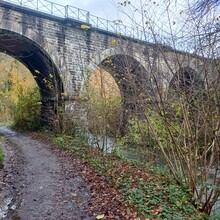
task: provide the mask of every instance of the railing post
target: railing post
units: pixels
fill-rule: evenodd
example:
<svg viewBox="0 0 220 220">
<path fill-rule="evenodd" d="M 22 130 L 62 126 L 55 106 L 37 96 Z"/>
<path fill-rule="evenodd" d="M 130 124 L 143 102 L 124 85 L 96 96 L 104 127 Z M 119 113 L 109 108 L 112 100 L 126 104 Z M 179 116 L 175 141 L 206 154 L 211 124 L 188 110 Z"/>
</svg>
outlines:
<svg viewBox="0 0 220 220">
<path fill-rule="evenodd" d="M 69 5 L 66 5 L 65 8 L 65 18 L 68 18 L 69 16 L 68 12 L 69 10 Z"/>
<path fill-rule="evenodd" d="M 37 10 L 39 10 L 39 0 L 37 0 Z"/>
<path fill-rule="evenodd" d="M 53 2 L 51 2 L 51 15 L 53 15 Z"/>
<path fill-rule="evenodd" d="M 90 13 L 88 11 L 86 14 L 86 22 L 89 23 L 90 23 Z"/>
</svg>

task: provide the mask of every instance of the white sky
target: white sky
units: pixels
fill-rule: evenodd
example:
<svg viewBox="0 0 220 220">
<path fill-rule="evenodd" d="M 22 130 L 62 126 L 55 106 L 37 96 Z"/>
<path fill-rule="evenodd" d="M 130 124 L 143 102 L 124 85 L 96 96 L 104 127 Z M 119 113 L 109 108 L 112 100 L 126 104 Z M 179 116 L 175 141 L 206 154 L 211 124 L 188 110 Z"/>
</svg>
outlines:
<svg viewBox="0 0 220 220">
<path fill-rule="evenodd" d="M 114 20 L 118 18 L 117 7 L 116 9 L 117 4 L 115 2 L 118 0 L 114 1 L 116 0 L 63 0 L 62 2 L 59 0 L 50 0 L 53 2 L 64 5 L 71 5 L 78 8 L 88 11 L 92 14 L 97 16 L 100 17 L 105 18 L 109 20 Z"/>
<path fill-rule="evenodd" d="M 158 25 L 162 23 L 167 25 L 166 17 L 167 19 L 167 15 L 165 12 L 169 2 L 169 9 L 171 20 L 174 19 L 176 23 L 178 18 L 179 19 L 185 15 L 183 14 L 180 15 L 180 11 L 182 10 L 182 5 L 189 0 L 130 0 L 131 4 L 135 7 L 128 6 L 124 7 L 122 5 L 121 9 L 131 16 L 131 18 L 136 20 L 137 24 L 142 20 L 141 15 L 140 17 L 141 12 L 135 11 L 134 7 L 140 8 L 140 1 L 143 5 L 143 8 L 147 10 L 148 16 L 154 18 Z M 119 19 L 126 23 L 124 24 L 130 23 L 126 17 L 123 13 L 119 13 L 118 6 L 117 8 L 119 2 L 124 2 L 124 0 L 63 0 L 62 2 L 59 0 L 48 0 L 56 3 L 64 5 L 71 5 L 78 8 L 88 11 L 92 14 L 96 16 L 110 20 L 115 20 Z"/>
<path fill-rule="evenodd" d="M 122 21 L 124 25 L 129 26 L 136 29 L 143 30 L 147 35 L 147 40 L 151 42 L 152 37 L 150 33 L 156 33 L 159 38 L 164 39 L 163 44 L 171 40 L 169 38 L 171 31 L 173 36 L 181 37 L 182 29 L 189 31 L 191 24 L 186 22 L 186 13 L 183 11 L 186 7 L 188 1 L 195 1 L 193 0 L 126 0 L 63 0 L 62 2 L 59 0 L 48 0 L 62 5 L 69 5 L 88 11 L 93 15 L 110 20 L 117 21 Z M 131 2 L 125 6 L 119 4 L 120 3 Z"/>
</svg>

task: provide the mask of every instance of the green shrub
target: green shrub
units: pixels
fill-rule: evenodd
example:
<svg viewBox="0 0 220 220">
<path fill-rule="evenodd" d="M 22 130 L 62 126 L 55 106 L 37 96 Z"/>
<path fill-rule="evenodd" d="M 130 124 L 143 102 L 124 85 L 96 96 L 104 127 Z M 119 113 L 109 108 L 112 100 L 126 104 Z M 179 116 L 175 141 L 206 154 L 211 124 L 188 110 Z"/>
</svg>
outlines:
<svg viewBox="0 0 220 220">
<path fill-rule="evenodd" d="M 0 92 L 0 122 L 4 123 L 12 120 L 13 116 L 13 113 L 15 108 L 15 104 L 11 99 L 10 95 L 7 91 L 6 93 L 1 91 Z"/>
<path fill-rule="evenodd" d="M 14 122 L 15 126 L 24 129 L 34 130 L 40 127 L 40 108 L 41 104 L 40 99 L 40 94 L 38 88 L 29 89 L 28 91 L 24 90 L 22 86 L 19 89 L 18 99 L 15 112 L 14 113 Z"/>
<path fill-rule="evenodd" d="M 62 137 L 54 137 L 50 140 L 52 140 L 52 142 L 60 147 L 65 149 L 65 139 Z"/>
<path fill-rule="evenodd" d="M 102 98 L 96 97 L 96 95 L 91 92 L 89 95 L 89 100 L 87 104 L 88 114 L 88 128 L 93 134 L 100 135 L 117 136 L 118 130 L 120 124 L 121 104 L 121 97 L 116 96 L 106 98 Z"/>
</svg>

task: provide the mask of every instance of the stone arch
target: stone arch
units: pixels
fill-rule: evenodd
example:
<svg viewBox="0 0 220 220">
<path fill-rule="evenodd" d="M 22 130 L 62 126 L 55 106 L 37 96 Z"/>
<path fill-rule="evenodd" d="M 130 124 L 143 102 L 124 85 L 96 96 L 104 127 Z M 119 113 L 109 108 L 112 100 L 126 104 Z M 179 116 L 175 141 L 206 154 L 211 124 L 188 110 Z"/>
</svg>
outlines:
<svg viewBox="0 0 220 220">
<path fill-rule="evenodd" d="M 148 95 L 151 94 L 151 89 L 149 73 L 148 75 L 146 65 L 142 63 L 142 59 L 139 58 L 138 54 L 132 54 L 128 53 L 119 47 L 120 48 L 111 48 L 106 50 L 102 53 L 97 55 L 93 58 L 92 62 L 89 67 L 89 69 L 92 73 L 98 66 L 109 72 L 114 79 L 118 86 L 121 94 L 122 100 L 122 106 L 121 129 L 121 134 L 126 129 L 129 117 L 134 114 L 140 118 L 143 113 L 143 108 L 140 107 Z"/>
<path fill-rule="evenodd" d="M 194 97 L 198 96 L 198 93 L 201 93 L 201 90 L 205 89 L 204 81 L 203 80 L 200 74 L 192 68 L 190 67 L 182 67 L 175 73 L 170 82 L 169 86 L 169 90 L 168 97 L 170 97 L 173 95 L 170 93 L 175 93 L 178 95 L 183 92 L 185 93 L 189 100 L 194 98 Z"/>
<path fill-rule="evenodd" d="M 42 123 L 48 123 L 52 119 L 57 110 L 58 105 L 60 105 L 63 91 L 63 83 L 58 69 L 49 55 L 40 45 L 25 36 L 9 30 L 1 29 L 0 32 L 0 51 L 9 55 L 13 57 L 19 61 L 27 67 L 32 74 L 35 79 L 40 91 L 42 104 L 41 113 Z"/>
<path fill-rule="evenodd" d="M 89 65 L 89 69 L 93 71 L 101 62 L 109 57 L 115 56 L 117 55 L 121 55 L 133 57 L 133 59 L 134 59 L 138 62 L 146 69 L 148 69 L 147 63 L 145 63 L 143 57 L 141 57 L 141 55 L 136 52 L 132 51 L 133 50 L 128 50 L 125 48 L 117 46 L 118 47 L 115 47 L 109 48 L 103 51 L 99 51 L 92 55 L 91 61 Z"/>
</svg>

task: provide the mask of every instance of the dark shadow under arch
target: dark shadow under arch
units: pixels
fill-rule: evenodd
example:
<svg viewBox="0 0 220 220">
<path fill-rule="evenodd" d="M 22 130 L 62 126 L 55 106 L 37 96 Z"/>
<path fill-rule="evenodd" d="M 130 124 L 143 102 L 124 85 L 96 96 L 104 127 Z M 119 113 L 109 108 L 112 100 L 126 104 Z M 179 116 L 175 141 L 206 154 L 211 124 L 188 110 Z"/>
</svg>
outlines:
<svg viewBox="0 0 220 220">
<path fill-rule="evenodd" d="M 133 115 L 140 117 L 143 115 L 144 104 L 146 97 L 150 95 L 152 90 L 149 82 L 149 76 L 145 68 L 134 58 L 127 55 L 119 54 L 117 55 L 113 55 L 103 60 L 99 66 L 107 71 L 112 75 L 116 82 L 119 88 L 121 94 L 122 100 L 122 105 L 121 128 L 120 128 L 122 135 L 126 129 L 128 122 L 129 118 Z"/>
<path fill-rule="evenodd" d="M 58 109 L 58 106 L 62 104 L 62 100 L 61 99 L 63 91 L 63 83 L 61 79 L 60 74 L 58 69 L 50 57 L 42 47 L 35 42 L 24 36 L 14 32 L 2 29 L 0 31 L 0 52 L 6 53 L 19 61 L 27 67 L 34 77 L 38 85 L 40 91 L 42 104 L 41 114 L 42 122 L 47 125 L 52 120 Z"/>
<path fill-rule="evenodd" d="M 203 93 L 202 91 L 205 90 L 205 86 L 204 81 L 199 73 L 197 72 L 193 69 L 189 67 L 185 67 L 183 68 L 182 68 L 177 72 L 176 73 L 171 80 L 170 85 L 169 83 L 168 98 L 172 98 L 172 97 L 184 95 L 188 100 L 189 102 Z"/>
</svg>

